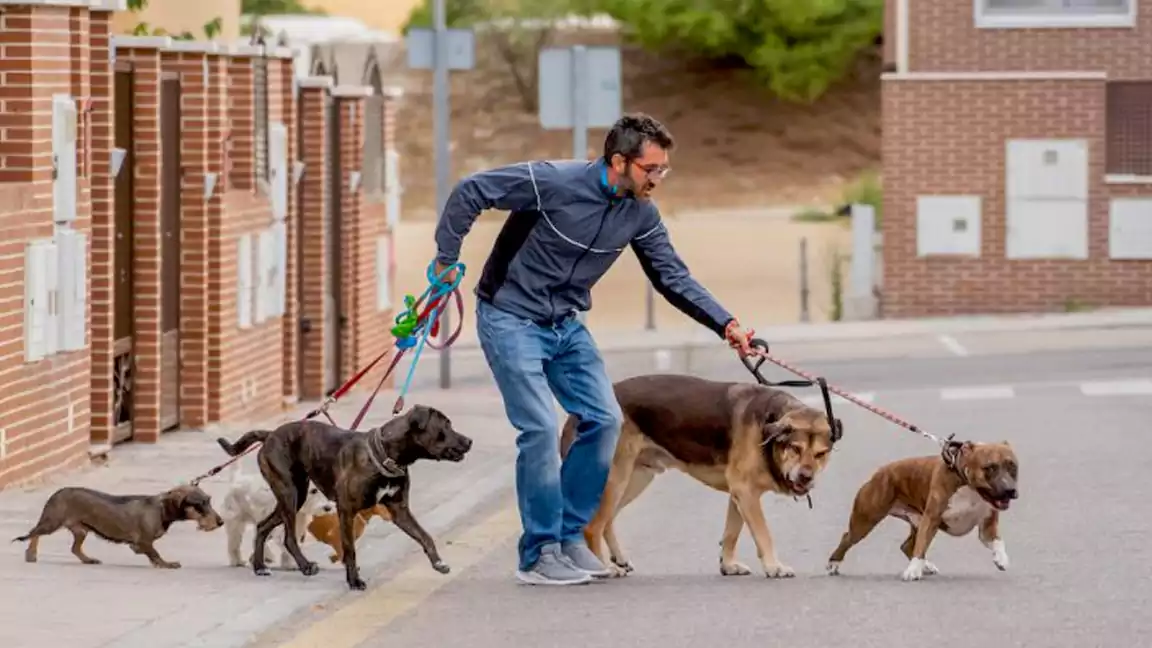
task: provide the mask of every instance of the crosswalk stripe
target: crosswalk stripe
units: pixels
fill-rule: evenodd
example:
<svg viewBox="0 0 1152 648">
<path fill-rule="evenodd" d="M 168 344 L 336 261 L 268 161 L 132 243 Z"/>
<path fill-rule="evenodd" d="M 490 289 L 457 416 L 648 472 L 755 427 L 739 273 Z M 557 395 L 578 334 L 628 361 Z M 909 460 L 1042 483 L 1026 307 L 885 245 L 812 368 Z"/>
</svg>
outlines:
<svg viewBox="0 0 1152 648">
<path fill-rule="evenodd" d="M 1152 393 L 1152 380 L 1109 381 L 1085 382 L 1080 384 L 1080 390 L 1083 395 L 1088 396 L 1151 395 Z"/>
<path fill-rule="evenodd" d="M 1015 390 L 1010 386 L 974 386 L 972 387 L 963 387 L 945 388 L 940 390 L 940 398 L 947 401 L 968 400 L 1010 399 L 1015 397 Z"/>
</svg>

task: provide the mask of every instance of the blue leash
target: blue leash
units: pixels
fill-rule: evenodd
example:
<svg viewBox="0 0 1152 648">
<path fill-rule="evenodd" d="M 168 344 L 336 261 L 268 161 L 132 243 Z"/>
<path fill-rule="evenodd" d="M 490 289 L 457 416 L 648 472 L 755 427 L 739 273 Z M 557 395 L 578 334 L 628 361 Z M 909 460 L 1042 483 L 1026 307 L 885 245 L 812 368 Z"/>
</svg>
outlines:
<svg viewBox="0 0 1152 648">
<path fill-rule="evenodd" d="M 415 369 L 434 324 L 438 320 L 443 308 L 448 302 L 452 293 L 457 290 L 465 274 L 466 266 L 462 263 L 454 263 L 443 270 L 439 275 L 435 274 L 435 262 L 429 264 L 426 273 L 429 286 L 415 303 L 436 303 L 426 319 L 407 335 L 397 337 L 396 346 L 401 351 L 416 348 L 407 375 L 399 393 L 394 410 L 394 415 L 403 408 L 404 397 L 409 390 Z M 454 282 L 446 282 L 445 277 L 453 270 L 457 270 Z M 406 310 L 404 314 L 398 315 L 395 321 L 399 324 L 410 311 Z"/>
</svg>

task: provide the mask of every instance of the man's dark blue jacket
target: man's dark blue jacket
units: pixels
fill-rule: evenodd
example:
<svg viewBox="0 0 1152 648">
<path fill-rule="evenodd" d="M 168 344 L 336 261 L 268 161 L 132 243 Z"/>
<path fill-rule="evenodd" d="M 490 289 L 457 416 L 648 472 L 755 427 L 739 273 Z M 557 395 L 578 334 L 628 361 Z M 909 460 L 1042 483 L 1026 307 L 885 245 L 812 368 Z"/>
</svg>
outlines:
<svg viewBox="0 0 1152 648">
<path fill-rule="evenodd" d="M 591 307 L 590 290 L 629 244 L 656 290 L 675 307 L 723 337 L 724 328 L 733 317 L 693 277 L 675 251 L 654 202 L 616 196 L 607 182 L 606 166 L 603 161 L 564 160 L 523 162 L 472 174 L 459 182 L 450 194 L 435 233 L 439 263 L 456 263 L 463 239 L 480 213 L 488 208 L 511 211 L 484 267 L 475 292 L 478 297 L 503 310 L 540 323 L 554 322 L 576 311 L 586 311 Z"/>
</svg>

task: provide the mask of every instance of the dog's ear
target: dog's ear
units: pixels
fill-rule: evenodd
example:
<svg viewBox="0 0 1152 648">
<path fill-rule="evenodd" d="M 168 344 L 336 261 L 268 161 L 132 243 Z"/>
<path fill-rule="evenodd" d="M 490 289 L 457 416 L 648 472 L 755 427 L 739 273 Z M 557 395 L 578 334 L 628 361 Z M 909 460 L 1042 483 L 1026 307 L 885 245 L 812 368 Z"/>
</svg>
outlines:
<svg viewBox="0 0 1152 648">
<path fill-rule="evenodd" d="M 769 445 L 773 443 L 783 441 L 792 431 L 791 421 L 786 418 L 782 418 L 773 422 L 766 421 L 762 427 L 764 436 L 762 445 Z"/>
<path fill-rule="evenodd" d="M 173 521 L 182 520 L 184 517 L 184 500 L 186 495 L 184 487 L 177 487 L 166 492 L 162 497 L 163 516 L 166 520 Z"/>
<path fill-rule="evenodd" d="M 426 406 L 416 405 L 409 411 L 408 416 L 410 428 L 417 430 L 422 430 L 427 428 L 431 422 L 432 418 L 432 410 Z"/>
</svg>

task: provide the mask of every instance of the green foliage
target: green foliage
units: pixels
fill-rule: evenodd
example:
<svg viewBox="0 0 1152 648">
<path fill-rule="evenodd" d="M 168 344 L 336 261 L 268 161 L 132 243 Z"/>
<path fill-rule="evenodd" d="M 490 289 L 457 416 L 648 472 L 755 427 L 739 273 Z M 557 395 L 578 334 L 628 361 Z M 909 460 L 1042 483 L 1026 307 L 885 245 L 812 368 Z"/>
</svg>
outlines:
<svg viewBox="0 0 1152 648">
<path fill-rule="evenodd" d="M 325 14 L 323 10 L 312 8 L 305 5 L 299 0 L 241 0 L 241 13 L 248 15 L 304 14 Z"/>
<path fill-rule="evenodd" d="M 625 24 L 638 43 L 649 48 L 677 47 L 715 60 L 736 60 L 746 65 L 779 97 L 791 101 L 810 102 L 818 98 L 835 82 L 846 75 L 862 50 L 870 46 L 882 31 L 884 0 L 582 0 L 592 9 L 605 12 Z"/>
<path fill-rule="evenodd" d="M 863 204 L 870 205 L 874 208 L 875 218 L 875 228 L 878 232 L 881 228 L 883 204 L 883 193 L 881 177 L 879 173 L 871 169 L 864 172 L 845 187 L 836 207 L 831 212 L 812 207 L 805 208 L 792 216 L 792 220 L 800 222 L 848 222 L 851 216 L 848 206 L 855 204 Z"/>
<path fill-rule="evenodd" d="M 204 24 L 203 29 L 206 38 L 210 40 L 214 38 L 220 34 L 222 30 L 223 24 L 223 19 L 219 16 Z"/>
</svg>

